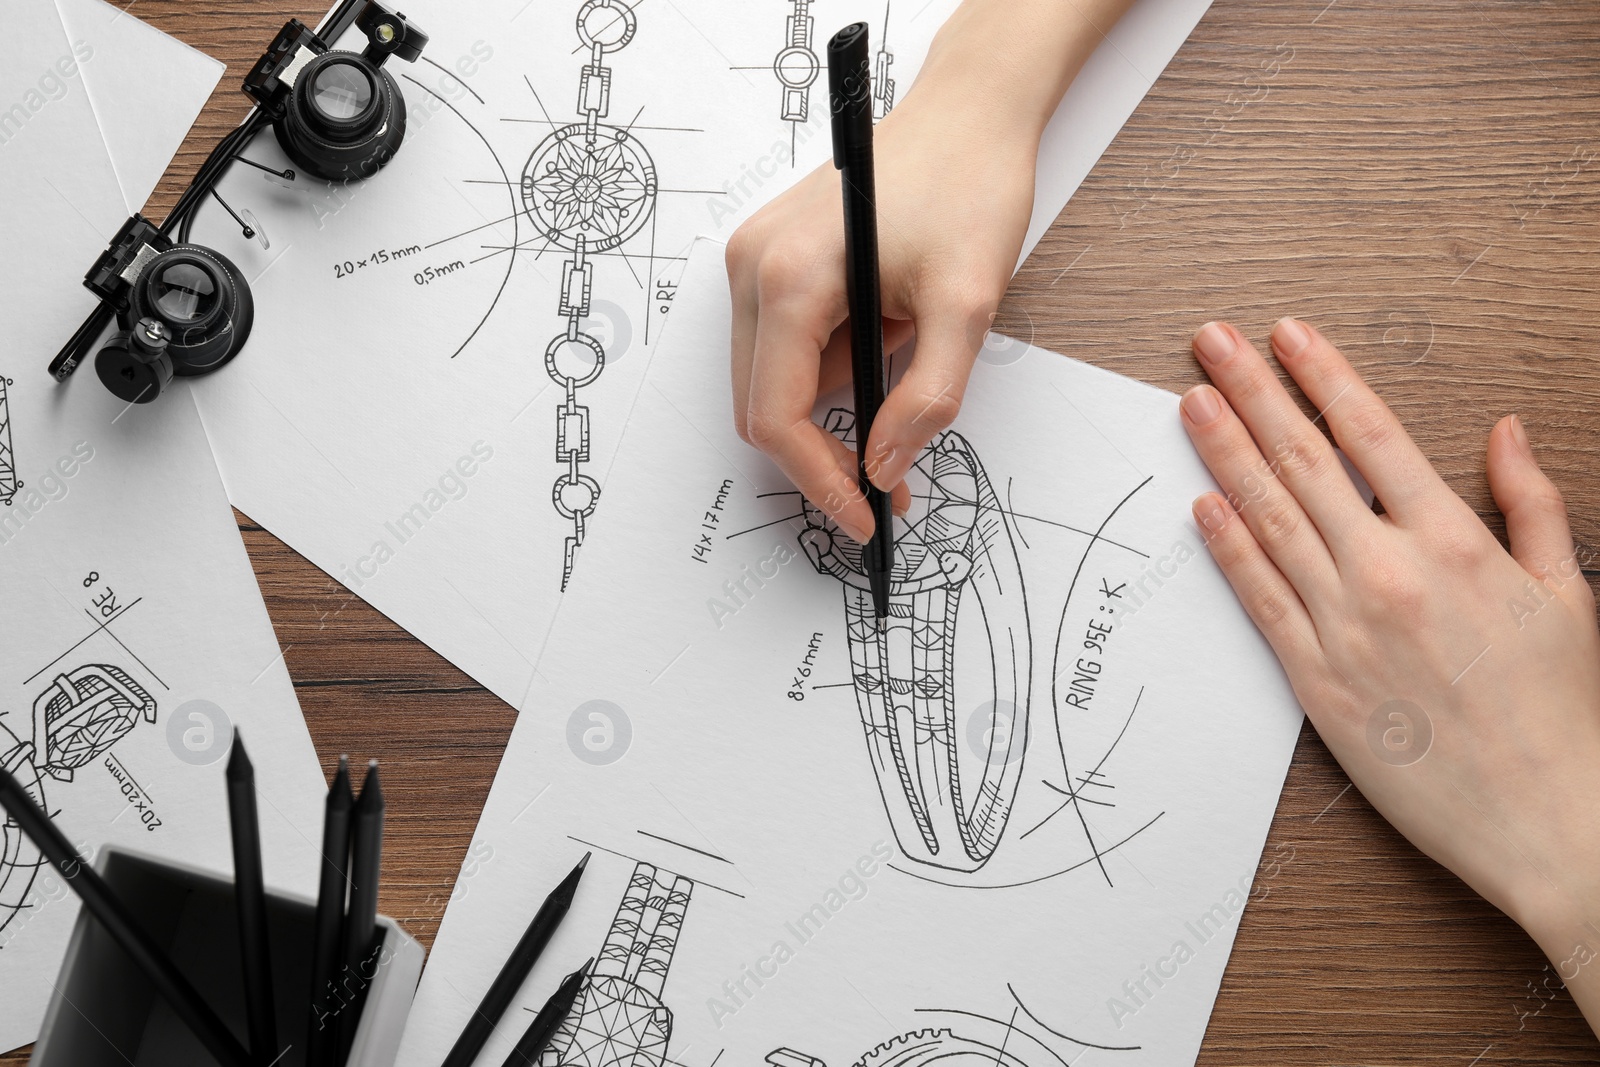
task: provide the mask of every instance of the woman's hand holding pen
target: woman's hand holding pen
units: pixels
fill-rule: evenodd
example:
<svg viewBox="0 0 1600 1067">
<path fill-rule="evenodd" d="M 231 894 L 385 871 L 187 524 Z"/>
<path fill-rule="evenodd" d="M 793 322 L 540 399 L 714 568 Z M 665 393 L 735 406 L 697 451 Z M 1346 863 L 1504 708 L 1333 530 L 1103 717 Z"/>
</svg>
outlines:
<svg viewBox="0 0 1600 1067">
<path fill-rule="evenodd" d="M 913 89 L 878 126 L 875 142 L 880 267 L 886 352 L 917 336 L 916 351 L 901 380 L 890 390 L 866 443 L 866 468 L 874 486 L 892 492 L 897 513 L 910 504 L 904 477 L 919 452 L 958 413 L 971 367 L 1016 265 L 1031 215 L 1038 139 L 1072 77 L 1101 38 L 1096 23 L 1109 29 L 1129 0 L 1090 0 L 1071 6 L 1052 0 L 968 0 L 939 33 Z M 726 253 L 733 305 L 732 354 L 733 407 L 740 437 L 769 454 L 796 486 L 848 534 L 863 543 L 873 534 L 873 518 L 858 485 L 856 455 L 811 421 L 816 398 L 851 381 L 840 178 L 830 161 L 757 213 L 732 236 Z"/>
</svg>

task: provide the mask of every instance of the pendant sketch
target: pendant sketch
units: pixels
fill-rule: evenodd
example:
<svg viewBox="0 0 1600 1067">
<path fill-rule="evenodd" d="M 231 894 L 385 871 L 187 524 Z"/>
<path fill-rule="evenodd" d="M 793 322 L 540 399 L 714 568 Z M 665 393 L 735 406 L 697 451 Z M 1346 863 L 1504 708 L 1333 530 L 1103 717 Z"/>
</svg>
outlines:
<svg viewBox="0 0 1600 1067">
<path fill-rule="evenodd" d="M 861 548 L 806 501 L 800 544 L 818 571 L 842 582 L 852 682 L 873 768 L 894 836 L 906 858 L 935 867 L 970 873 L 985 865 L 1001 842 L 1021 778 L 1028 730 L 1032 653 L 1026 592 L 1011 524 L 971 444 L 961 434 L 948 430 L 934 439 L 913 467 L 913 509 L 897 528 L 888 621 L 880 631 L 861 559 Z M 974 709 L 988 707 L 993 722 L 981 745 L 967 745 L 960 726 Z M 855 419 L 847 409 L 833 409 L 823 427 L 853 448 Z M 958 641 L 979 649 L 980 655 L 965 662 L 985 668 L 976 685 L 971 672 L 956 676 Z M 965 600 L 971 602 L 958 633 L 958 613 Z"/>
<path fill-rule="evenodd" d="M 578 391 L 598 381 L 606 365 L 603 342 L 580 329 L 580 321 L 589 314 L 595 256 L 616 249 L 639 233 L 651 215 L 659 188 L 650 155 L 628 129 L 603 123 L 609 112 L 612 71 L 605 63 L 606 54 L 624 49 L 638 29 L 635 13 L 623 0 L 585 0 L 577 14 L 576 31 L 589 57 L 579 76 L 578 101 L 583 120 L 554 129 L 535 149 L 521 177 L 522 205 L 546 243 L 570 253 L 562 267 L 557 312 L 567 321 L 545 349 L 545 368 L 566 394 L 556 413 L 555 461 L 566 466 L 552 487 L 553 508 L 574 526 L 566 538 L 560 589 L 565 590 L 600 494 L 600 484 L 580 468 L 590 460 L 590 407 L 578 402 Z"/>
<path fill-rule="evenodd" d="M 690 879 L 638 861 L 577 1005 L 564 1021 L 541 1059 L 541 1067 L 665 1067 L 674 1014 L 661 998 L 694 884 Z"/>
<path fill-rule="evenodd" d="M 795 167 L 794 151 L 798 127 L 809 124 L 811 88 L 818 80 L 823 65 L 815 40 L 815 18 L 810 14 L 811 0 L 791 0 L 791 10 L 785 19 L 783 43 L 772 62 L 771 69 L 780 86 L 779 118 L 791 125 L 790 167 Z M 873 115 L 875 121 L 880 120 L 893 108 L 895 101 L 895 82 L 888 74 L 894 58 L 888 43 L 889 3 L 885 1 L 883 31 L 875 56 L 872 77 Z"/>
<path fill-rule="evenodd" d="M 104 664 L 88 664 L 59 675 L 33 702 L 27 737 L 20 736 L 0 720 L 0 763 L 21 782 L 35 802 L 49 811 L 44 789 L 46 778 L 70 784 L 76 771 L 93 762 L 129 733 L 140 721 L 156 722 L 157 702 L 121 668 Z M 0 931 L 28 906 L 28 896 L 44 858 L 9 817 L 0 828 Z"/>
<path fill-rule="evenodd" d="M 18 479 L 14 451 L 13 452 L 7 389 L 14 382 L 10 379 L 0 376 L 0 504 L 11 505 L 13 497 L 22 484 Z"/>
</svg>

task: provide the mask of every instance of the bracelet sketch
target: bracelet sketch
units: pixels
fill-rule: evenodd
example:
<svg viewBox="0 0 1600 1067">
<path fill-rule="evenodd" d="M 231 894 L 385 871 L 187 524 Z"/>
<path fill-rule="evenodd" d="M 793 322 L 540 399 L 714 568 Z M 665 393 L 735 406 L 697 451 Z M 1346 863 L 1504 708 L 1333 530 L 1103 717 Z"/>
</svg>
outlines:
<svg viewBox="0 0 1600 1067">
<path fill-rule="evenodd" d="M 690 879 L 638 861 L 577 1005 L 564 1021 L 540 1061 L 542 1067 L 665 1067 L 674 1014 L 662 1001 L 663 991 L 694 884 Z"/>
<path fill-rule="evenodd" d="M 574 525 L 565 540 L 561 589 L 565 590 L 600 494 L 600 484 L 580 468 L 590 460 L 590 408 L 578 402 L 578 392 L 598 380 L 605 367 L 605 348 L 599 339 L 579 327 L 590 311 L 595 257 L 618 247 L 640 232 L 654 209 L 658 186 L 652 159 L 628 129 L 601 122 L 608 116 L 612 70 L 605 63 L 606 54 L 621 50 L 632 40 L 637 28 L 635 12 L 622 0 L 584 0 L 576 19 L 576 33 L 589 55 L 579 77 L 578 98 L 582 120 L 555 129 L 537 145 L 521 175 L 522 204 L 538 232 L 549 244 L 570 253 L 563 265 L 556 312 L 566 319 L 565 328 L 550 341 L 544 353 L 545 370 L 566 395 L 556 413 L 555 461 L 567 467 L 555 480 L 551 496 L 555 510 Z"/>
<path fill-rule="evenodd" d="M 949 430 L 936 437 L 912 467 L 926 483 L 896 540 L 887 625 L 879 629 L 861 559 L 861 548 L 807 501 L 800 544 L 818 571 L 842 582 L 852 679 L 869 753 L 892 830 L 902 852 L 913 861 L 957 871 L 976 871 L 991 858 L 1005 829 L 1021 777 L 1027 730 L 1032 653 L 1025 585 L 1009 521 L 972 446 L 961 434 Z M 994 732 L 984 750 L 965 760 L 959 746 L 958 713 L 984 707 L 1005 711 L 1011 721 L 1004 733 Z M 989 680 L 955 677 L 956 641 L 986 641 Z M 847 409 L 833 409 L 823 427 L 848 445 L 854 445 L 854 417 Z M 965 597 L 974 602 L 968 624 L 958 633 L 958 611 Z"/>
<path fill-rule="evenodd" d="M 12 380 L 0 376 L 0 503 L 9 506 L 17 490 L 22 487 L 22 482 L 18 480 L 14 453 L 12 443 L 7 387 L 13 384 Z"/>
<path fill-rule="evenodd" d="M 154 724 L 157 716 L 156 701 L 122 669 L 106 664 L 88 664 L 56 676 L 48 687 L 33 701 L 29 736 L 22 738 L 0 721 L 0 765 L 17 778 L 38 805 L 48 811 L 44 786 L 46 777 L 70 784 L 76 771 L 93 762 L 129 733 L 141 720 Z M 0 931 L 30 906 L 29 895 L 44 858 L 9 816 L 0 828 Z"/>
<path fill-rule="evenodd" d="M 791 124 L 791 143 L 790 164 L 794 165 L 794 137 L 799 126 L 808 124 L 810 113 L 810 92 L 821 71 L 821 60 L 814 43 L 815 19 L 808 13 L 813 0 L 791 0 L 791 11 L 785 18 L 783 43 L 770 66 L 780 86 L 779 118 Z M 893 108 L 895 101 L 895 83 L 888 73 L 894 57 L 888 43 L 890 4 L 885 0 L 883 31 L 875 57 L 872 84 L 874 121 L 881 120 Z"/>
</svg>

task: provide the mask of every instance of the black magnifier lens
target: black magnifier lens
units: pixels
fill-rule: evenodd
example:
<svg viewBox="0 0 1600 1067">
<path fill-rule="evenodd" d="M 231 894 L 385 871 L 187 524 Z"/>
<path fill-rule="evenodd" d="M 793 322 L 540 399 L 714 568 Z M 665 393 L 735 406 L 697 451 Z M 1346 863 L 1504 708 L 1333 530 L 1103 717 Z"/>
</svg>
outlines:
<svg viewBox="0 0 1600 1067">
<path fill-rule="evenodd" d="M 218 297 L 217 279 L 207 270 L 195 262 L 178 262 L 166 266 L 152 279 L 150 293 L 155 308 L 166 322 L 180 325 L 199 322 L 209 318 L 216 308 Z"/>
<path fill-rule="evenodd" d="M 310 99 L 315 108 L 325 117 L 336 122 L 347 122 L 364 114 L 371 106 L 374 95 L 374 86 L 366 71 L 352 63 L 335 61 L 323 66 L 315 75 L 311 89 Z"/>
</svg>

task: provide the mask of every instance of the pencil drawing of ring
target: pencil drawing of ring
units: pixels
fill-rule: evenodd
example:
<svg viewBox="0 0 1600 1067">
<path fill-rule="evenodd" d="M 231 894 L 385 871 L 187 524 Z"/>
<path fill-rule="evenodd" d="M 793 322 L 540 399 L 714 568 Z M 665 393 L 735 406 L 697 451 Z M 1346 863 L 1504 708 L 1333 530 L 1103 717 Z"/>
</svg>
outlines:
<svg viewBox="0 0 1600 1067">
<path fill-rule="evenodd" d="M 32 703 L 31 734 L 25 739 L 0 722 L 0 765 L 13 774 L 41 807 L 49 810 L 45 800 L 45 777 L 71 783 L 76 771 L 103 755 L 142 720 L 154 723 L 158 712 L 155 700 L 135 681 L 117 666 L 90 663 L 56 676 Z M 9 817 L 0 827 L 0 931 L 30 906 L 28 896 L 44 858 Z"/>
<path fill-rule="evenodd" d="M 914 861 L 957 871 L 977 871 L 991 858 L 1002 837 L 1021 776 L 1030 690 L 1031 640 L 1023 577 L 1009 521 L 973 448 L 961 434 L 946 430 L 917 459 L 912 471 L 927 483 L 924 491 L 913 490 L 913 510 L 896 538 L 887 624 L 879 630 L 859 547 L 807 501 L 801 545 L 818 571 L 842 582 L 852 680 L 869 753 L 892 830 L 902 852 Z M 1014 708 L 1011 726 L 984 751 L 963 756 L 957 743 L 957 708 Z M 854 418 L 848 410 L 834 409 L 824 427 L 847 444 L 853 444 Z M 973 652 L 986 643 L 986 655 Z"/>
</svg>

